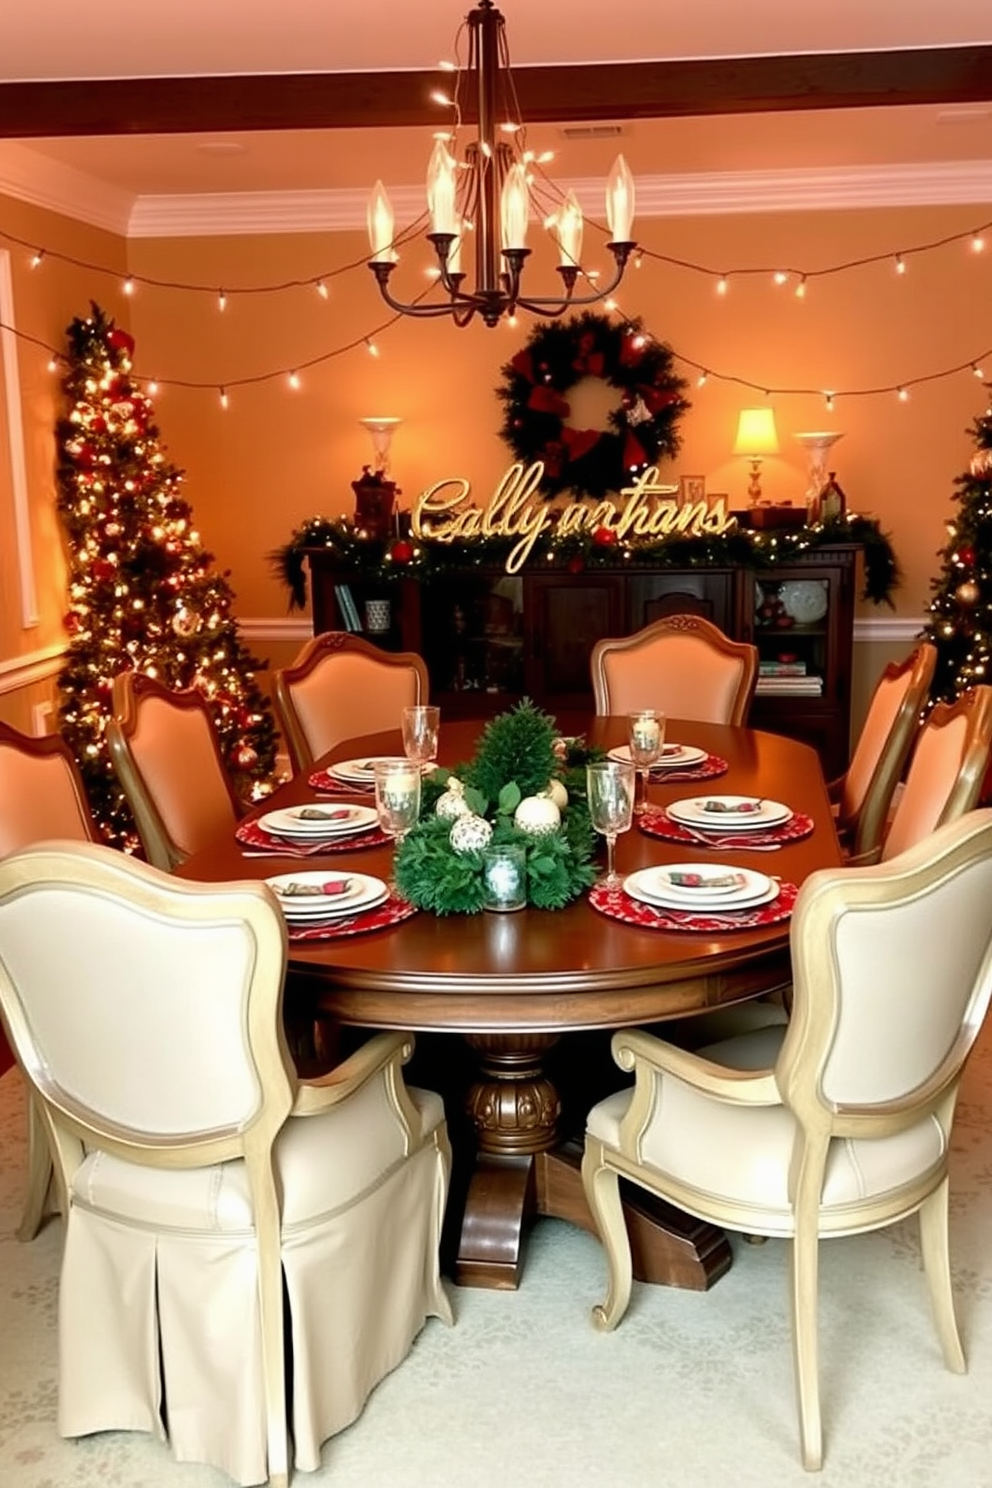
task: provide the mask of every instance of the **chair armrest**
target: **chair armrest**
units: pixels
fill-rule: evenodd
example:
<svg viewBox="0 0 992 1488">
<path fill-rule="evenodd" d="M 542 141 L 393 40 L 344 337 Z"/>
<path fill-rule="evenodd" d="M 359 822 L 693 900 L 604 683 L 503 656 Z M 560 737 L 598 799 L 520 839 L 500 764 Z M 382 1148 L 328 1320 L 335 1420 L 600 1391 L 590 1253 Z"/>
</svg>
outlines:
<svg viewBox="0 0 992 1488">
<path fill-rule="evenodd" d="M 842 774 L 827 783 L 826 787 L 829 801 L 833 804 L 837 804 L 840 800 L 844 787 L 846 776 Z"/>
<path fill-rule="evenodd" d="M 661 1040 L 641 1030 L 630 1029 L 615 1033 L 612 1040 L 613 1058 L 621 1068 L 634 1072 L 639 1081 L 646 1075 L 670 1075 L 707 1094 L 729 1103 L 745 1105 L 781 1105 L 782 1098 L 772 1070 L 737 1070 L 702 1058 L 698 1055 Z"/>
<path fill-rule="evenodd" d="M 399 1068 L 412 1056 L 414 1042 L 412 1034 L 397 1032 L 377 1034 L 339 1065 L 325 1074 L 298 1084 L 291 1116 L 308 1116 L 320 1114 L 346 1099 L 381 1072 L 387 1072 L 387 1082 L 395 1089 L 402 1087 L 405 1097 L 405 1088 Z M 405 1111 L 406 1097 L 402 1104 Z"/>
</svg>

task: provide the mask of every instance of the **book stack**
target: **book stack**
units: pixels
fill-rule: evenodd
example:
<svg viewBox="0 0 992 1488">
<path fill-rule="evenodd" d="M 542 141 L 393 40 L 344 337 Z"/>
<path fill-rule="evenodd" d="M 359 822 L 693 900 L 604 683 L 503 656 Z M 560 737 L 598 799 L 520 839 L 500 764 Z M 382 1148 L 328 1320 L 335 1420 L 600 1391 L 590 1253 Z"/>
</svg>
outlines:
<svg viewBox="0 0 992 1488">
<path fill-rule="evenodd" d="M 362 628 L 356 605 L 349 586 L 345 584 L 335 584 L 334 589 L 338 609 L 344 628 L 351 632 L 360 633 Z"/>
<path fill-rule="evenodd" d="M 759 672 L 756 688 L 756 695 L 797 696 L 821 696 L 823 689 L 823 676 L 808 674 L 806 662 L 800 659 L 787 661 L 765 660 L 759 661 Z"/>
</svg>

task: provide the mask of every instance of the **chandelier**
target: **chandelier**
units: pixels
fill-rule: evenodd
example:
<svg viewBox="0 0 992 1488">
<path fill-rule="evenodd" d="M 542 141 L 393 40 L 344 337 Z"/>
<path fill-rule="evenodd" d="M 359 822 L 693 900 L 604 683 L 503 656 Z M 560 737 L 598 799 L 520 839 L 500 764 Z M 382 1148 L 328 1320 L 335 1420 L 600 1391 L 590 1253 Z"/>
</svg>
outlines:
<svg viewBox="0 0 992 1488">
<path fill-rule="evenodd" d="M 607 181 L 606 208 L 615 273 L 610 283 L 600 288 L 580 265 L 583 229 L 582 210 L 573 191 L 569 191 L 546 221 L 558 243 L 561 292 L 546 298 L 522 292 L 522 273 L 530 251 L 525 245 L 531 206 L 536 206 L 534 173 L 540 162 L 522 148 L 523 129 L 510 70 L 504 19 L 491 0 L 482 0 L 466 18 L 469 31 L 468 79 L 477 100 L 477 138 L 466 146 L 464 161 L 457 161 L 448 148 L 453 135 L 437 135 L 428 168 L 427 199 L 432 229 L 426 235 L 436 251 L 438 280 L 449 298 L 443 303 L 403 303 L 394 297 L 388 284 L 396 263 L 394 213 L 381 181 L 376 182 L 368 207 L 368 226 L 372 255 L 369 263 L 386 304 L 402 314 L 418 317 L 449 316 L 461 327 L 478 315 L 490 328 L 520 308 L 540 316 L 558 317 L 568 309 L 601 301 L 618 286 L 636 242 L 631 240 L 635 184 L 623 156 L 618 156 Z M 466 289 L 461 255 L 470 233 L 474 240 L 475 288 Z M 458 123 L 461 72 L 452 98 L 434 96 L 454 108 Z M 573 292 L 581 274 L 593 292 L 577 296 Z"/>
</svg>

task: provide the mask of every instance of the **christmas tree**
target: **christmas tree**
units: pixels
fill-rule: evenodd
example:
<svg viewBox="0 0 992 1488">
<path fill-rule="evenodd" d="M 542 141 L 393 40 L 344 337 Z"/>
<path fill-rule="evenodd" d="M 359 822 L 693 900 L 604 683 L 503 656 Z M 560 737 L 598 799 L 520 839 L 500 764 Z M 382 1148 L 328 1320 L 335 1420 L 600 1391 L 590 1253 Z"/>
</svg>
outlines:
<svg viewBox="0 0 992 1488">
<path fill-rule="evenodd" d="M 931 693 L 932 699 L 952 701 L 974 684 L 992 682 L 992 407 L 975 421 L 970 431 L 977 447 L 968 472 L 955 478 L 957 515 L 947 523 L 948 540 L 941 552 L 943 570 L 930 584 L 935 594 L 928 607 L 931 617 L 923 634 L 937 647 L 938 658 Z"/>
<path fill-rule="evenodd" d="M 235 790 L 246 799 L 266 793 L 275 763 L 276 733 L 269 705 L 253 675 L 265 665 L 246 651 L 231 613 L 233 592 L 196 532 L 190 506 L 182 494 L 183 473 L 167 460 L 153 417 L 152 402 L 131 377 L 134 340 L 93 303 L 88 319 L 75 318 L 68 328 L 68 372 L 62 383 L 70 409 L 58 425 L 58 504 L 69 543 L 69 607 L 65 622 L 70 642 L 59 680 L 61 729 L 80 766 L 96 823 L 107 842 L 132 849 L 137 843 L 132 820 L 113 771 L 105 741 L 114 675 L 126 670 L 144 671 L 172 688 L 197 688 L 208 704 Z"/>
</svg>

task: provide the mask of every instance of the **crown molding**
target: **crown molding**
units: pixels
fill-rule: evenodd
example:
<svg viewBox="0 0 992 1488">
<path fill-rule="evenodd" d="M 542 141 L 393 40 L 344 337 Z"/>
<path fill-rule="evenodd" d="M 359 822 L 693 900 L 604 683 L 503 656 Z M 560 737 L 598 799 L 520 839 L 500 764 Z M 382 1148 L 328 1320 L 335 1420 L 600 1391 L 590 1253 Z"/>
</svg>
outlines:
<svg viewBox="0 0 992 1488">
<path fill-rule="evenodd" d="M 0 141 L 0 193 L 125 237 L 135 239 L 365 231 L 367 190 L 132 195 L 12 141 Z M 992 202 L 992 159 L 875 166 L 637 176 L 637 210 L 639 219 L 889 207 L 984 204 Z M 390 191 L 399 226 L 408 226 L 424 213 L 423 186 L 409 184 Z M 573 188 L 585 212 L 594 219 L 602 216 L 603 184 L 599 177 L 559 181 L 562 191 Z"/>
</svg>

